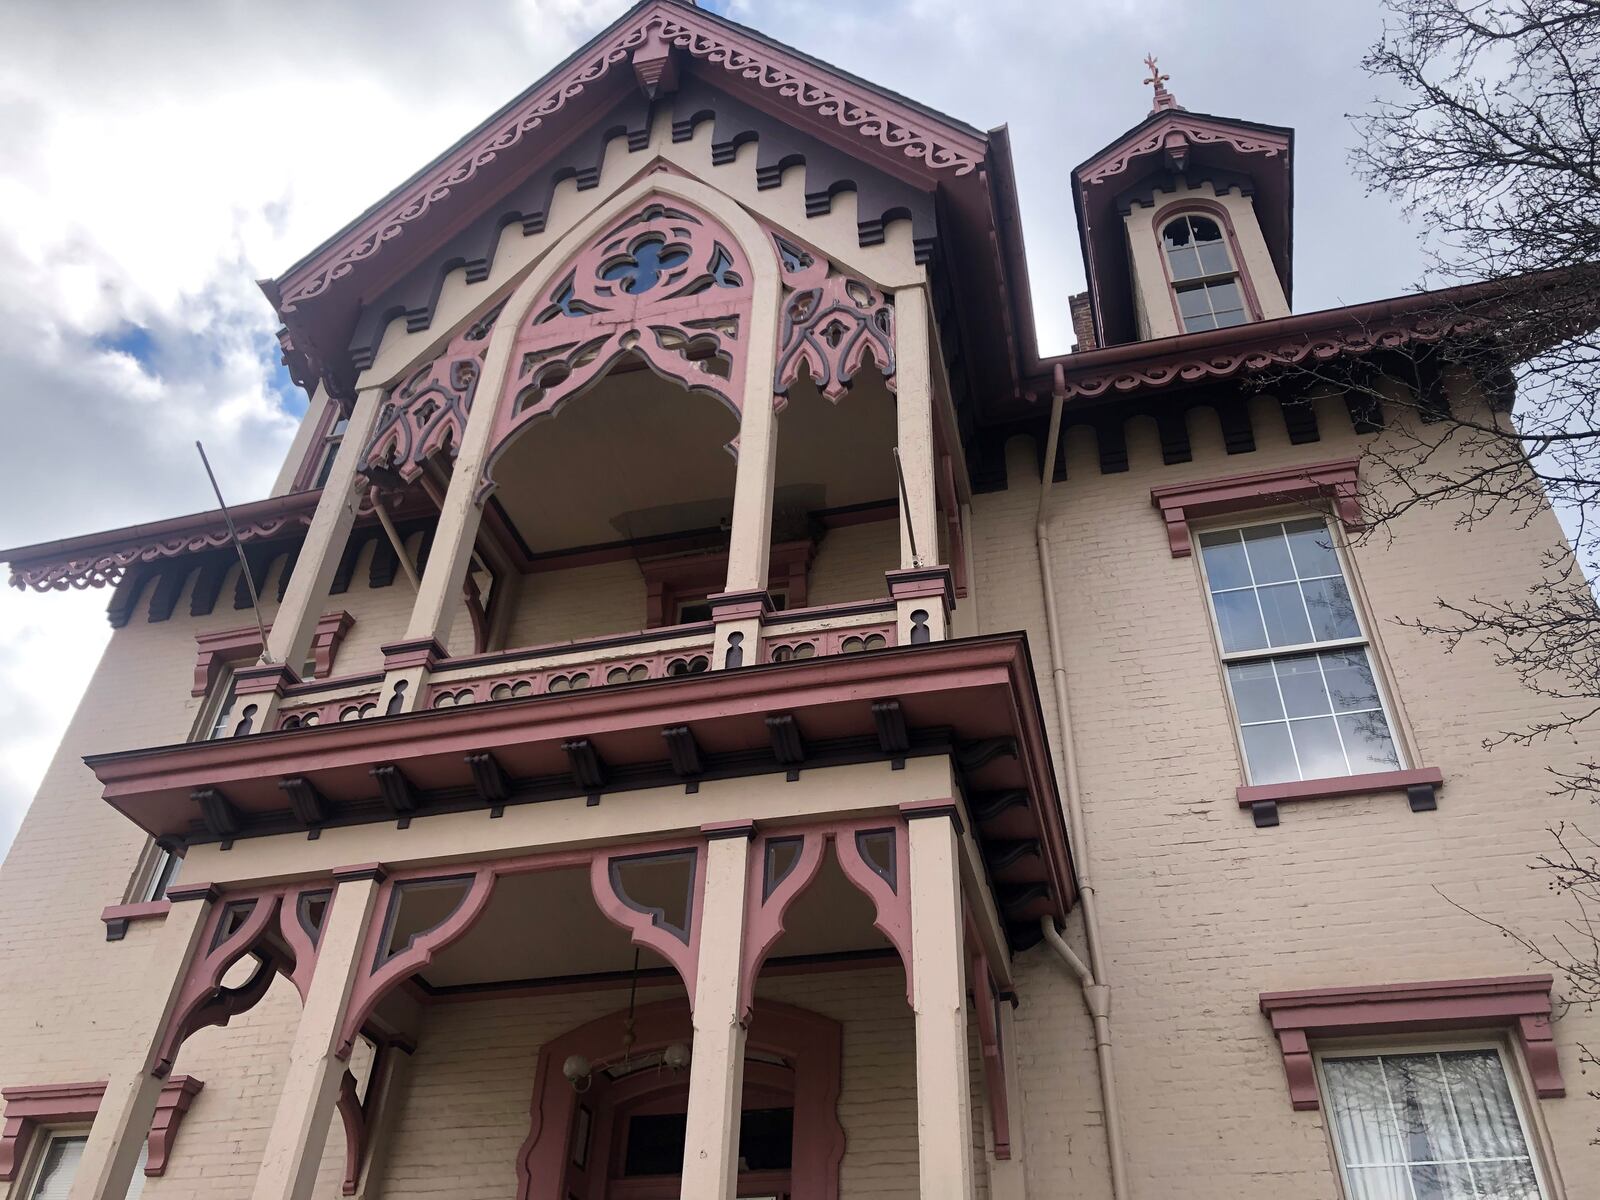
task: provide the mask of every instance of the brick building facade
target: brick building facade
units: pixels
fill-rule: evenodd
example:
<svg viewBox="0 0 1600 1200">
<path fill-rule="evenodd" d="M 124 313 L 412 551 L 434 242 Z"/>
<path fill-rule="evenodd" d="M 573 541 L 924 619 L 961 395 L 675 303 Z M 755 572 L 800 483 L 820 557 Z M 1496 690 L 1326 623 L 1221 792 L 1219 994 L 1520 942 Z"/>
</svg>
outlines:
<svg viewBox="0 0 1600 1200">
<path fill-rule="evenodd" d="M 1152 112 L 1072 173 L 1090 292 L 1071 301 L 1076 351 L 1037 354 L 1007 137 L 927 110 L 680 0 L 647 0 L 274 282 L 286 363 L 313 400 L 272 496 L 232 511 L 266 634 L 219 512 L 6 551 L 18 587 L 105 586 L 114 636 L 0 874 L 1 1185 L 12 1200 L 335 1197 L 1108 1197 L 1580 1198 L 1597 1178 L 1578 1047 L 1600 1029 L 1484 919 L 1544 934 L 1567 916 L 1528 864 L 1584 805 L 1546 793 L 1570 746 L 1483 747 L 1484 734 L 1545 712 L 1480 646 L 1445 653 L 1401 622 L 1445 595 L 1516 592 L 1561 535 L 1552 517 L 1458 529 L 1449 510 L 1413 511 L 1382 541 L 1359 537 L 1372 448 L 1437 405 L 1503 418 L 1507 389 L 1443 364 L 1484 322 L 1439 322 L 1437 294 L 1310 313 L 1292 311 L 1292 131 L 1184 110 L 1156 74 Z M 1304 363 L 1329 363 L 1392 397 L 1376 407 Z"/>
</svg>

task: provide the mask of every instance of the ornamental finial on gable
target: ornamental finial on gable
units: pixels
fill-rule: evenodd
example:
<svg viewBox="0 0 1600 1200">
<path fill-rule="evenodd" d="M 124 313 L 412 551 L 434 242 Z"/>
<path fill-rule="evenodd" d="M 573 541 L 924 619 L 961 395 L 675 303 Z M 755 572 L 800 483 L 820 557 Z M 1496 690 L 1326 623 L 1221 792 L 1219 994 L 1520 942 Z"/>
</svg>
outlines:
<svg viewBox="0 0 1600 1200">
<path fill-rule="evenodd" d="M 1160 72 L 1154 53 L 1146 55 L 1144 62 L 1150 73 L 1142 82 L 1153 85 L 1154 89 L 1152 113 L 1171 108 L 1179 108 L 1175 96 L 1166 89 L 1165 84 L 1171 77 Z"/>
</svg>

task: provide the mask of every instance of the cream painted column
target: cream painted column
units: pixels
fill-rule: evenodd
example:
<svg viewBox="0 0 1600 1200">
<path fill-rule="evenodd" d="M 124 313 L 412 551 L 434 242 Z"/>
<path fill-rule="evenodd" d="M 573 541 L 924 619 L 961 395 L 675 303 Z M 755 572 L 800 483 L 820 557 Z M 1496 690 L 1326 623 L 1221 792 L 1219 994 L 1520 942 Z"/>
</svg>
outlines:
<svg viewBox="0 0 1600 1200">
<path fill-rule="evenodd" d="M 383 389 L 369 388 L 360 392 L 286 590 L 268 635 L 267 652 L 270 661 L 289 667 L 298 675 L 307 657 L 334 574 L 346 548 L 362 495 L 358 494 L 358 466 L 370 440 L 383 398 Z"/>
<path fill-rule="evenodd" d="M 901 568 L 936 565 L 939 558 L 937 518 L 931 347 L 928 304 L 924 287 L 898 288 L 895 293 L 895 327 L 897 446 L 909 504 L 900 514 Z M 916 545 L 916 559 L 912 552 L 912 534 Z"/>
<path fill-rule="evenodd" d="M 778 427 L 768 369 L 758 388 L 748 387 L 741 415 L 726 590 L 732 594 L 766 589 L 768 581 Z"/>
<path fill-rule="evenodd" d="M 153 1074 L 158 1050 L 183 984 L 193 954 L 217 896 L 213 888 L 192 886 L 168 891 L 172 904 L 142 976 L 123 992 L 122 1004 L 136 1010 L 131 1025 L 138 1039 L 114 1065 L 69 1194 L 69 1200 L 124 1200 L 154 1116 L 164 1080 Z"/>
<path fill-rule="evenodd" d="M 369 867 L 333 874 L 339 883 L 319 941 L 316 966 L 290 1051 L 289 1064 L 252 1195 L 253 1200 L 310 1200 L 346 1065 L 334 1054 L 352 990 L 358 976 L 359 956 L 369 926 L 382 871 Z"/>
<path fill-rule="evenodd" d="M 958 841 L 953 808 L 909 813 L 909 856 L 916 1053 L 919 1162 L 920 1200 L 970 1200 L 974 1193 L 963 926 Z"/>
<path fill-rule="evenodd" d="M 747 822 L 709 828 L 701 909 L 693 1025 L 693 1037 L 681 1192 L 681 1200 L 735 1200 L 746 1034 L 740 997 L 740 972 L 746 916 L 745 904 L 752 824 Z"/>
</svg>

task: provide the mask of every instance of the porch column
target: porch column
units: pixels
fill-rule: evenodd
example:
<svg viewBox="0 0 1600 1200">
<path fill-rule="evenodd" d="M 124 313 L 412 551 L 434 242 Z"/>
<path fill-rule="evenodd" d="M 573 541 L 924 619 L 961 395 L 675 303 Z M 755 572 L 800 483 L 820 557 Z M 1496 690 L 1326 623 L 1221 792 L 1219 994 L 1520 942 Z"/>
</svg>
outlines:
<svg viewBox="0 0 1600 1200">
<path fill-rule="evenodd" d="M 346 1065 L 334 1053 L 358 971 L 360 953 L 369 925 L 382 872 L 376 865 L 335 871 L 336 890 L 319 943 L 315 970 L 290 1052 L 289 1065 L 252 1196 L 254 1200 L 310 1200 Z"/>
<path fill-rule="evenodd" d="M 292 669 L 298 676 L 305 661 L 337 566 L 344 552 L 362 494 L 357 492 L 358 466 L 370 440 L 383 399 L 383 389 L 369 388 L 359 393 L 284 596 L 267 636 L 267 657 Z"/>
<path fill-rule="evenodd" d="M 928 304 L 923 287 L 898 288 L 895 293 L 895 346 L 897 446 L 909 504 L 903 504 L 900 517 L 902 569 L 936 565 L 939 559 L 936 501 L 932 369 Z M 912 550 L 913 536 L 916 549 L 915 559 Z"/>
<path fill-rule="evenodd" d="M 972 1134 L 969 1081 L 964 944 L 956 815 L 954 807 L 908 811 L 919 1157 L 919 1196 L 924 1200 L 970 1200 L 973 1195 Z"/>
<path fill-rule="evenodd" d="M 706 828 L 708 840 L 701 914 L 693 1019 L 693 1039 L 681 1190 L 681 1200 L 735 1200 L 746 1030 L 739 996 L 750 840 L 755 829 L 749 821 Z"/>
<path fill-rule="evenodd" d="M 739 445 L 730 536 L 729 562 L 725 590 L 733 594 L 767 589 L 777 442 L 777 422 L 770 382 L 763 380 L 760 389 L 748 388 L 740 422 Z"/>
<path fill-rule="evenodd" d="M 119 1003 L 136 1010 L 131 1026 L 137 1039 L 114 1065 L 69 1194 L 69 1200 L 124 1200 L 152 1122 L 164 1080 L 152 1073 L 166 1028 L 217 894 L 210 886 L 172 888 L 167 895 L 172 902 L 143 975 L 124 991 Z"/>
</svg>

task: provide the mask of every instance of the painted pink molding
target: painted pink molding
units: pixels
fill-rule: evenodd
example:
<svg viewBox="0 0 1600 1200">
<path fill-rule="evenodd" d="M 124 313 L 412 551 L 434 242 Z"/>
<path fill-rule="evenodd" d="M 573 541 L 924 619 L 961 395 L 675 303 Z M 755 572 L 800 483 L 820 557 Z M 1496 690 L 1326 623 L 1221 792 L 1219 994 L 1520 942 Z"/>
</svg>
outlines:
<svg viewBox="0 0 1600 1200">
<path fill-rule="evenodd" d="M 870 359 L 894 389 L 896 369 L 894 350 L 894 307 L 891 299 L 865 280 L 835 271 L 827 258 L 800 247 L 786 237 L 772 233 L 784 270 L 784 283 L 790 290 L 782 309 L 773 392 L 783 399 L 803 370 L 830 401 L 836 402 L 846 393 L 856 375 Z"/>
<path fill-rule="evenodd" d="M 1093 185 L 1124 172 L 1135 159 L 1158 153 L 1170 155 L 1189 145 L 1225 144 L 1239 153 L 1272 158 L 1289 153 L 1290 141 L 1282 132 L 1244 127 L 1236 123 L 1192 113 L 1179 108 L 1166 108 L 1158 120 L 1146 123 L 1144 134 L 1135 140 L 1119 142 L 1103 154 L 1076 169 L 1075 174 L 1084 185 Z"/>
<path fill-rule="evenodd" d="M 590 882 L 595 901 L 605 916 L 628 933 L 634 945 L 652 950 L 668 961 L 680 975 L 692 1009 L 695 998 L 699 943 L 704 901 L 704 842 L 629 847 L 627 854 L 596 853 L 590 865 Z M 660 911 L 639 905 L 626 897 L 617 867 L 622 862 L 669 855 L 692 855 L 691 864 L 689 929 L 678 932 L 665 925 Z"/>
<path fill-rule="evenodd" d="M 965 912 L 964 917 L 981 1055 L 985 1080 L 984 1091 L 990 1114 L 994 1157 L 999 1160 L 1009 1160 L 1011 1156 L 1008 1085 L 1005 1054 L 1002 1043 L 998 1007 L 999 1001 L 987 955 L 976 932 L 970 912 Z"/>
<path fill-rule="evenodd" d="M 0 1182 L 12 1182 L 23 1164 L 35 1133 L 41 1128 L 92 1121 L 97 1113 L 107 1085 L 103 1082 L 23 1086 L 0 1089 L 4 1101 L 3 1128 L 0 1132 Z M 145 1176 L 162 1177 L 185 1115 L 205 1084 L 192 1076 L 173 1076 L 163 1084 L 148 1137 Z"/>
<path fill-rule="evenodd" d="M 519 326 L 506 386 L 499 400 L 478 495 L 480 501 L 496 487 L 492 473 L 499 458 L 527 423 L 556 412 L 564 401 L 581 393 L 628 353 L 639 355 L 653 372 L 691 391 L 713 394 L 737 416 L 741 410 L 752 299 L 752 271 L 746 252 L 736 237 L 708 215 L 676 197 L 652 196 L 596 237 L 561 268 L 548 292 L 532 308 Z"/>
<path fill-rule="evenodd" d="M 752 847 L 746 901 L 746 923 L 741 961 L 740 994 L 742 1021 L 748 1024 L 753 1007 L 755 982 L 769 952 L 784 931 L 784 920 L 790 906 L 814 879 L 822 863 L 830 833 L 826 829 L 809 828 L 801 831 L 786 831 L 760 834 Z M 776 847 L 791 845 L 797 854 L 786 873 L 776 874 L 769 870 L 769 862 Z"/>
<path fill-rule="evenodd" d="M 481 864 L 458 871 L 386 879 L 381 883 L 373 911 L 380 918 L 370 923 L 362 948 L 361 971 L 351 993 L 336 1052 L 339 1058 L 348 1060 L 356 1038 L 384 996 L 432 962 L 436 954 L 462 936 L 481 915 L 491 895 L 496 875 L 492 865 Z M 389 939 L 405 886 L 434 879 L 461 879 L 469 882 L 458 905 L 438 924 L 413 936 L 408 945 L 385 959 L 382 954 Z"/>
<path fill-rule="evenodd" d="M 129 924 L 136 921 L 164 919 L 170 910 L 171 905 L 167 899 L 153 901 L 107 905 L 102 911 L 100 918 L 107 928 L 107 941 L 120 940 L 125 934 Z"/>
<path fill-rule="evenodd" d="M 1312 1110 L 1320 1107 L 1311 1046 L 1311 1040 L 1383 1034 L 1503 1028 L 1515 1032 L 1539 1098 L 1560 1098 L 1566 1093 L 1550 1025 L 1552 976 L 1531 975 L 1265 993 L 1258 1000 L 1279 1040 L 1293 1109 Z"/>
<path fill-rule="evenodd" d="M 646 584 L 648 628 L 655 628 L 675 624 L 678 602 L 720 595 L 726 580 L 728 556 L 726 549 L 709 549 L 699 553 L 677 554 L 639 561 L 638 565 Z M 816 551 L 816 543 L 807 538 L 772 545 L 769 559 L 769 589 L 785 589 L 788 608 L 804 608 L 807 601 L 808 572 Z"/>
<path fill-rule="evenodd" d="M 480 174 L 498 181 L 497 166 L 513 160 L 513 149 L 538 132 L 609 73 L 643 51 L 647 76 L 659 60 L 661 43 L 724 73 L 751 101 L 791 121 L 803 122 L 895 171 L 930 180 L 971 175 L 987 162 L 983 139 L 822 68 L 763 39 L 681 5 L 652 4 L 586 54 L 574 59 L 510 110 L 474 133 L 466 146 L 384 201 L 375 212 L 323 247 L 273 285 L 279 311 L 286 314 L 351 275 L 365 276 L 363 265 L 393 241 L 411 242 L 401 235 L 410 223 L 427 220 L 435 207 L 450 208 L 454 193 L 471 190 Z"/>
<path fill-rule="evenodd" d="M 196 697 L 205 695 L 214 683 L 218 673 L 224 665 L 244 663 L 259 656 L 262 648 L 258 628 L 250 627 L 196 635 L 197 651 L 191 694 Z M 324 614 L 319 620 L 313 636 L 312 649 L 317 679 L 325 679 L 331 675 L 338 647 L 355 622 L 355 617 L 343 610 Z"/>
<path fill-rule="evenodd" d="M 838 1200 L 839 1170 L 847 1141 L 837 1113 L 842 1067 L 842 1030 L 837 1023 L 811 1011 L 765 1000 L 757 1006 L 748 1028 L 747 1051 L 783 1058 L 793 1082 L 794 1131 L 791 1194 L 799 1200 Z M 626 1011 L 618 1011 L 592 1021 L 543 1045 L 536 1068 L 528 1134 L 517 1161 L 517 1200 L 566 1200 L 562 1187 L 570 1158 L 569 1147 L 580 1098 L 562 1075 L 562 1064 L 575 1053 L 597 1063 L 620 1053 Z M 686 1002 L 676 999 L 639 1006 L 634 1017 L 635 1053 L 645 1054 L 692 1037 L 692 1015 Z M 605 1123 L 597 1119 L 590 1128 L 596 1131 Z"/>
<path fill-rule="evenodd" d="M 435 639 L 431 638 L 386 644 L 380 647 L 384 657 L 384 670 L 389 672 L 422 667 L 430 670 L 449 657 L 447 649 Z"/>
<path fill-rule="evenodd" d="M 1440 786 L 1443 781 L 1442 770 L 1429 767 L 1309 780 L 1239 786 L 1236 793 L 1240 807 L 1250 807 L 1258 803 L 1344 797 L 1386 791 L 1402 791 L 1421 785 Z"/>
<path fill-rule="evenodd" d="M 407 483 L 419 478 L 428 459 L 437 453 L 453 459 L 459 450 L 473 403 L 488 339 L 500 310 L 499 304 L 457 334 L 438 357 L 416 371 L 389 392 L 359 469 L 368 476 L 394 474 Z"/>
<path fill-rule="evenodd" d="M 296 883 L 247 893 L 232 893 L 217 897 L 202 934 L 201 949 L 190 961 L 175 1005 L 159 1045 L 152 1074 L 162 1078 L 170 1072 L 182 1043 L 194 1032 L 208 1026 L 226 1026 L 233 1017 L 251 1009 L 264 995 L 278 972 L 289 977 L 304 1000 L 314 970 L 320 925 L 312 926 L 308 906 L 331 893 L 328 882 Z M 231 968 L 245 955 L 255 956 L 259 966 L 246 982 L 229 988 L 221 982 Z M 210 885 L 180 885 L 169 890 L 169 898 L 175 901 L 189 899 L 197 886 L 214 892 Z"/>
<path fill-rule="evenodd" d="M 1329 499 L 1345 528 L 1358 531 L 1362 526 L 1358 497 L 1358 460 L 1351 459 L 1158 487 L 1151 490 L 1151 504 L 1159 509 L 1166 525 L 1172 557 L 1190 556 L 1192 549 L 1188 521 L 1211 516 L 1228 514 L 1280 504 Z"/>
<path fill-rule="evenodd" d="M 343 1127 L 345 1138 L 345 1169 L 340 1193 L 347 1196 L 355 1194 L 366 1149 L 367 1124 L 365 1111 L 357 1092 L 357 1081 L 350 1071 L 346 1070 L 341 1079 L 336 1105 Z M 373 1064 L 374 1077 L 369 1086 L 369 1092 L 376 1081 L 377 1063 Z"/>
<path fill-rule="evenodd" d="M 909 833 L 906 821 L 901 818 L 842 823 L 833 830 L 833 838 L 840 866 L 846 878 L 873 902 L 875 909 L 874 925 L 898 951 L 904 967 L 907 1003 L 914 1005 L 914 990 L 911 925 Z M 892 836 L 893 860 L 887 875 L 865 857 L 862 847 L 863 835 L 887 832 Z"/>
</svg>

